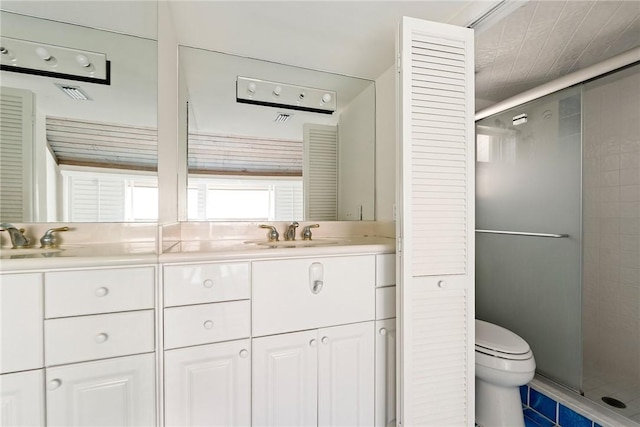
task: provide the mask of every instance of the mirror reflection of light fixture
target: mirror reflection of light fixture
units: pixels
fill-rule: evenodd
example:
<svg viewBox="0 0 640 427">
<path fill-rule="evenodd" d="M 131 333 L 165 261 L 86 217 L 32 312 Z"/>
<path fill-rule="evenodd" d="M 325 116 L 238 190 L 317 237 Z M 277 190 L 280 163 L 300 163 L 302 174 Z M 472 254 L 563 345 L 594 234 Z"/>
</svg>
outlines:
<svg viewBox="0 0 640 427">
<path fill-rule="evenodd" d="M 110 63 L 107 59 L 105 54 L 80 50 L 17 39 L 2 37 L 0 51 L 0 70 L 60 78 L 110 85 Z"/>
<path fill-rule="evenodd" d="M 236 102 L 242 103 L 285 108 L 327 114 L 331 114 L 336 111 L 337 104 L 335 91 L 311 88 L 238 76 L 236 82 Z"/>
</svg>

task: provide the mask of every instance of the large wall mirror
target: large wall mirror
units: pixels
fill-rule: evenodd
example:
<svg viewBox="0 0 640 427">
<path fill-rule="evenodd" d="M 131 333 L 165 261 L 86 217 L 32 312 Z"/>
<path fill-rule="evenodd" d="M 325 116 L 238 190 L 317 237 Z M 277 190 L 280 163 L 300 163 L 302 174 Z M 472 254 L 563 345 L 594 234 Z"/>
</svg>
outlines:
<svg viewBox="0 0 640 427">
<path fill-rule="evenodd" d="M 180 100 L 186 111 L 182 128 L 187 134 L 188 181 L 186 219 L 204 221 L 280 221 L 303 220 L 319 221 L 374 220 L 375 144 L 375 85 L 372 81 L 189 47 L 179 46 Z M 316 105 L 335 102 L 333 113 L 313 111 L 313 105 L 303 103 L 315 96 Z M 254 97 L 263 101 L 257 104 L 237 101 Z M 286 96 L 288 90 L 294 90 L 298 100 Z M 254 79 L 256 84 L 249 86 L 243 78 Z"/>
<path fill-rule="evenodd" d="M 0 28 L 3 46 L 2 54 L 0 126 L 2 130 L 0 144 L 0 222 L 96 222 L 157 221 L 157 40 L 133 36 L 14 13 L 0 10 Z M 109 83 L 60 78 L 57 72 L 70 67 L 90 67 L 83 58 L 78 58 L 78 52 L 93 52 L 106 57 L 110 67 Z M 48 68 L 40 75 L 11 72 L 12 62 L 17 66 L 37 62 Z M 73 7 L 74 3 L 57 2 L 55 8 Z M 153 21 L 157 29 L 156 14 L 142 18 Z"/>
</svg>

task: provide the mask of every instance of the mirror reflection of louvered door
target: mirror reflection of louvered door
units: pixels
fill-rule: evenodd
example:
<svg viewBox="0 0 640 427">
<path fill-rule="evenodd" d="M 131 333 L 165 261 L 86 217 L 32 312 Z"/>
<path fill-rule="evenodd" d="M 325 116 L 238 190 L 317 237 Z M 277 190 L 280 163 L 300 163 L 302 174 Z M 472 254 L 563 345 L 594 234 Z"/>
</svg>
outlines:
<svg viewBox="0 0 640 427">
<path fill-rule="evenodd" d="M 398 301 L 399 423 L 405 426 L 474 426 L 474 150 L 474 97 L 473 30 L 403 17 L 399 34 L 399 130 L 398 173 L 399 185 L 397 197 L 399 215 L 397 221 Z"/>
<path fill-rule="evenodd" d="M 33 93 L 27 90 L 4 87 L 0 87 L 0 220 L 4 222 L 27 222 L 33 220 L 32 183 L 33 133 Z"/>
<path fill-rule="evenodd" d="M 304 220 L 323 221 L 334 221 L 338 219 L 338 130 L 336 126 L 311 124 L 305 124 L 303 128 L 304 141 L 303 160 L 304 202 Z"/>
</svg>

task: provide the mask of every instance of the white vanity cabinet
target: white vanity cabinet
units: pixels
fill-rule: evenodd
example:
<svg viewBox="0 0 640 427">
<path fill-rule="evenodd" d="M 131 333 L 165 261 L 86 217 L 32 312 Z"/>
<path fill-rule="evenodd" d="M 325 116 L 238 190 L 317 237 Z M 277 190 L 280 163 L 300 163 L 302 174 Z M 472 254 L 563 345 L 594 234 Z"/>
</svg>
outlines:
<svg viewBox="0 0 640 427">
<path fill-rule="evenodd" d="M 372 426 L 374 418 L 374 350 L 373 321 L 314 330 L 262 337 L 253 340 L 253 426 L 283 426 L 287 425 L 306 426 L 327 425 Z"/>
<path fill-rule="evenodd" d="M 44 424 L 44 412 L 43 369 L 44 364 L 43 353 L 43 278 L 41 273 L 0 274 L 0 422 L 0 426 L 31 426 Z"/>
<path fill-rule="evenodd" d="M 375 427 L 391 427 L 397 425 L 396 412 L 396 287 L 396 265 L 395 254 L 376 255 L 376 311 L 375 334 Z"/>
<path fill-rule="evenodd" d="M 155 424 L 156 393 L 155 386 L 156 366 L 155 351 L 155 298 L 156 266 L 122 267 L 91 269 L 74 269 L 44 272 L 45 305 L 44 336 L 46 374 L 47 426 L 147 426 Z"/>
<path fill-rule="evenodd" d="M 150 426 L 155 424 L 155 358 L 153 353 L 139 355 L 47 368 L 46 386 L 47 390 L 47 426 Z"/>
<path fill-rule="evenodd" d="M 250 262 L 231 262 L 223 263 L 163 265 L 164 317 L 164 416 L 166 426 L 248 426 L 251 422 L 251 371 L 250 276 Z"/>
<path fill-rule="evenodd" d="M 376 281 L 375 255 L 347 255 L 338 257 L 308 258 L 256 261 L 252 263 L 252 330 L 253 336 L 252 403 L 253 425 L 258 426 L 298 425 L 302 426 L 331 425 L 370 426 L 374 424 L 375 378 L 375 349 L 374 332 Z"/>
</svg>

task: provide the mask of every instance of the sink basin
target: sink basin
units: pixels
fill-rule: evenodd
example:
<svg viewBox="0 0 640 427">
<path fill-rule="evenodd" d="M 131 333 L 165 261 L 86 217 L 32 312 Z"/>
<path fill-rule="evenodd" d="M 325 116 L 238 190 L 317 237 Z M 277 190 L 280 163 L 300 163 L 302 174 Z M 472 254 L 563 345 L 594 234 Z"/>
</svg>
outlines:
<svg viewBox="0 0 640 427">
<path fill-rule="evenodd" d="M 263 240 L 253 240 L 243 242 L 247 244 L 273 248 L 289 248 L 312 247 L 334 245 L 347 242 L 345 240 L 339 239 L 319 238 L 311 240 L 280 241 L 274 242 L 270 242 Z"/>
<path fill-rule="evenodd" d="M 54 256 L 58 253 L 64 250 L 60 248 L 48 248 L 44 249 L 35 247 L 30 248 L 4 248 L 0 249 L 0 257 L 18 258 L 27 257 L 31 257 L 40 256 L 47 257 Z"/>
</svg>

